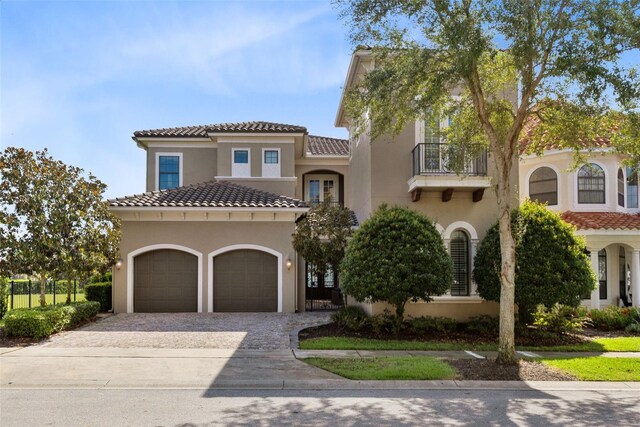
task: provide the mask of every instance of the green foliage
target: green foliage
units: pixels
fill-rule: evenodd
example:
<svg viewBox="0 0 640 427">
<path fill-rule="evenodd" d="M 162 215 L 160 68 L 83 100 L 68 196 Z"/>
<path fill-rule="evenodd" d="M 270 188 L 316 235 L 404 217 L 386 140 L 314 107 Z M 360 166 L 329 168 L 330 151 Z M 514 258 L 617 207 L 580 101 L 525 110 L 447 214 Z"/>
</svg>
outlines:
<svg viewBox="0 0 640 427">
<path fill-rule="evenodd" d="M 397 317 L 402 320 L 406 301 L 431 301 L 433 295 L 441 295 L 447 291 L 453 282 L 453 266 L 440 235 L 430 221 L 423 215 L 405 208 L 397 207 L 390 208 L 383 204 L 355 233 L 348 246 L 341 266 L 343 291 L 358 301 L 386 301 L 395 307 Z"/>
<path fill-rule="evenodd" d="M 636 307 L 625 307 L 609 306 L 603 309 L 593 309 L 589 311 L 588 315 L 594 328 L 607 331 L 614 330 L 625 330 L 626 327 L 636 322 L 640 322 L 640 309 Z"/>
<path fill-rule="evenodd" d="M 640 323 L 636 322 L 630 324 L 625 328 L 625 332 L 627 332 L 633 334 L 640 335 Z"/>
<path fill-rule="evenodd" d="M 86 301 L 97 301 L 100 305 L 100 311 L 109 311 L 112 307 L 112 286 L 111 282 L 107 282 L 103 283 L 93 283 L 86 285 L 84 289 Z"/>
<path fill-rule="evenodd" d="M 480 335 L 497 335 L 499 331 L 499 317 L 495 316 L 485 315 L 478 315 L 478 316 L 469 317 L 469 321 L 465 325 L 465 329 L 470 332 L 476 333 Z"/>
<path fill-rule="evenodd" d="M 360 306 L 346 306 L 331 314 L 331 320 L 339 326 L 343 328 L 355 331 L 361 330 L 369 324 L 369 317 Z"/>
<path fill-rule="evenodd" d="M 10 284 L 6 278 L 0 277 L 0 319 L 2 319 L 9 308 Z"/>
<path fill-rule="evenodd" d="M 435 332 L 442 333 L 446 333 L 454 331 L 458 324 L 456 320 L 451 318 L 436 316 L 437 317 L 429 316 L 421 316 L 419 317 L 412 317 L 407 320 L 408 326 L 411 331 L 419 335 L 424 335 Z"/>
<path fill-rule="evenodd" d="M 586 315 L 585 311 L 578 308 L 559 304 L 555 304 L 550 309 L 542 305 L 538 306 L 537 310 L 534 316 L 534 320 L 533 324 L 540 330 L 560 334 L 565 334 L 581 330 L 590 323 L 589 319 Z"/>
<path fill-rule="evenodd" d="M 313 207 L 297 222 L 292 244 L 294 248 L 305 260 L 313 270 L 314 274 L 320 279 L 324 278 L 328 266 L 332 266 L 334 272 L 339 272 L 340 265 L 347 245 L 347 240 L 351 234 L 352 221 L 350 211 L 344 207 L 332 204 L 330 197 L 323 202 Z"/>
<path fill-rule="evenodd" d="M 399 318 L 395 316 L 385 309 L 383 312 L 370 317 L 369 321 L 372 331 L 376 334 L 395 334 L 401 331 L 405 326 Z"/>
<path fill-rule="evenodd" d="M 89 281 L 89 283 L 107 283 L 105 282 L 111 283 L 112 281 L 112 274 L 111 272 L 107 272 L 103 274 L 97 274 L 91 277 Z"/>
<path fill-rule="evenodd" d="M 575 235 L 572 227 L 560 219 L 558 214 L 551 212 L 542 205 L 527 200 L 516 210 L 512 212 L 511 221 L 516 239 L 516 256 L 515 301 L 518 305 L 521 323 L 528 324 L 533 320 L 532 316 L 537 305 L 542 304 L 548 307 L 558 303 L 575 307 L 580 304 L 581 296 L 591 291 L 595 286 L 596 279 L 591 269 L 584 241 Z M 499 230 L 497 224 L 489 229 L 478 249 L 474 262 L 474 279 L 477 283 L 480 296 L 487 300 L 500 301 L 501 285 L 500 277 L 501 255 Z"/>
<path fill-rule="evenodd" d="M 27 309 L 16 309 L 9 312 L 5 317 L 5 332 L 8 336 L 25 337 L 30 337 L 36 339 L 41 339 L 67 328 L 71 327 L 96 316 L 99 311 L 99 303 L 95 302 L 84 302 L 70 305 L 53 305 L 42 307 Z"/>
<path fill-rule="evenodd" d="M 85 174 L 81 168 L 67 165 L 50 157 L 46 150 L 33 153 L 22 148 L 8 147 L 0 155 L 0 274 L 7 275 L 22 273 L 37 276 L 42 283 L 48 278 L 78 278 L 83 280 L 98 272 L 102 272 L 115 263 L 120 238 L 119 219 L 109 210 L 108 203 L 101 198 L 107 186 L 91 174 Z M 44 286 L 41 290 L 41 304 L 45 305 L 45 291 Z M 68 299 L 71 290 L 67 286 Z"/>
</svg>

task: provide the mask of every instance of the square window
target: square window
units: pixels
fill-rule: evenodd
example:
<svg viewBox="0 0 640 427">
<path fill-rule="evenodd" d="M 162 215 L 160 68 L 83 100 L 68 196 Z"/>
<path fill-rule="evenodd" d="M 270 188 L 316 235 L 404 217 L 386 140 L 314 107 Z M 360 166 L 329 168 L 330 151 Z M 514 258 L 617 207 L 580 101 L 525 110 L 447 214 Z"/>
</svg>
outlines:
<svg viewBox="0 0 640 427">
<path fill-rule="evenodd" d="M 235 151 L 234 152 L 234 163 L 239 164 L 248 164 L 248 151 L 246 150 L 237 150 Z"/>
<path fill-rule="evenodd" d="M 278 159 L 278 151 L 274 150 L 265 150 L 264 153 L 264 163 L 267 164 L 278 164 L 279 160 Z"/>
</svg>

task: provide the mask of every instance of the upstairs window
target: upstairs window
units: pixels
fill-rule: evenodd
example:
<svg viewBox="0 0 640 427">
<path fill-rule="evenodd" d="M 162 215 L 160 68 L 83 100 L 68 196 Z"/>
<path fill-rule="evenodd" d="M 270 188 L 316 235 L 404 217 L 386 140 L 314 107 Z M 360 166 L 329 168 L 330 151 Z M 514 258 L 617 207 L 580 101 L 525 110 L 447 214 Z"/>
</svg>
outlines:
<svg viewBox="0 0 640 427">
<path fill-rule="evenodd" d="M 540 167 L 533 172 L 529 181 L 529 196 L 531 200 L 550 205 L 558 205 L 558 178 L 556 172 L 552 169 L 548 167 Z"/>
<path fill-rule="evenodd" d="M 627 167 L 626 172 L 627 170 L 627 208 L 639 208 L 638 177 L 638 171 L 631 168 Z"/>
<path fill-rule="evenodd" d="M 173 189 L 181 186 L 181 155 L 165 155 L 159 154 L 157 158 L 158 177 L 157 188 L 159 190 Z"/>
<path fill-rule="evenodd" d="M 262 177 L 280 177 L 281 172 L 280 165 L 280 149 L 263 149 Z"/>
<path fill-rule="evenodd" d="M 625 185 L 624 174 L 621 168 L 618 169 L 617 178 L 617 185 L 618 205 L 624 208 L 625 204 L 625 200 L 624 189 Z"/>
<path fill-rule="evenodd" d="M 232 152 L 233 159 L 232 166 L 232 177 L 247 177 L 251 176 L 250 161 L 250 153 L 249 149 L 233 149 Z"/>
<path fill-rule="evenodd" d="M 450 254 L 453 261 L 454 271 L 454 283 L 451 289 L 451 296 L 469 296 L 470 270 L 470 258 L 469 239 L 466 233 L 461 230 L 457 230 L 452 233 L 450 243 Z"/>
<path fill-rule="evenodd" d="M 603 170 L 600 166 L 590 163 L 592 164 L 586 164 L 579 169 L 578 174 L 578 203 L 583 204 L 605 204 L 605 175 Z"/>
</svg>

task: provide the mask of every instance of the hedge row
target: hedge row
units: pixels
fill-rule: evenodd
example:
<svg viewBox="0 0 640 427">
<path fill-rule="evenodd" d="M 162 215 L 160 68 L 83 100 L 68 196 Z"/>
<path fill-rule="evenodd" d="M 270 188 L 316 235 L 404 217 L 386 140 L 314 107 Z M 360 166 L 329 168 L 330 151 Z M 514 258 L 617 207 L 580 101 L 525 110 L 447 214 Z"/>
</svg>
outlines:
<svg viewBox="0 0 640 427">
<path fill-rule="evenodd" d="M 74 326 L 82 322 L 93 318 L 98 314 L 100 307 L 99 302 L 82 302 L 69 305 L 64 305 L 60 304 L 27 309 L 16 309 L 11 311 L 5 315 L 5 332 L 8 336 L 23 337 L 30 337 L 36 339 L 41 339 L 47 337 L 52 334 Z"/>
<path fill-rule="evenodd" d="M 94 283 L 86 285 L 84 289 L 86 301 L 97 301 L 100 305 L 100 311 L 107 311 L 111 309 L 112 305 L 112 287 L 111 282 L 105 282 L 101 283 Z"/>
</svg>

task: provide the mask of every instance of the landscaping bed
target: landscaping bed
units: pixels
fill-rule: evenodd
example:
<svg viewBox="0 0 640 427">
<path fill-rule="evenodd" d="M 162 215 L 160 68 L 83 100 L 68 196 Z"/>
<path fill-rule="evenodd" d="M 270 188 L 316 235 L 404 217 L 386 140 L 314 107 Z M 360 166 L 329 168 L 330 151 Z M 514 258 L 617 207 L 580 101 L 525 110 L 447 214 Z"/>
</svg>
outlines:
<svg viewBox="0 0 640 427">
<path fill-rule="evenodd" d="M 537 362 L 520 359 L 516 365 L 498 365 L 494 360 L 482 360 L 456 359 L 447 362 L 458 371 L 457 379 L 464 380 L 505 381 L 575 381 L 577 378 L 559 369 Z"/>
</svg>

